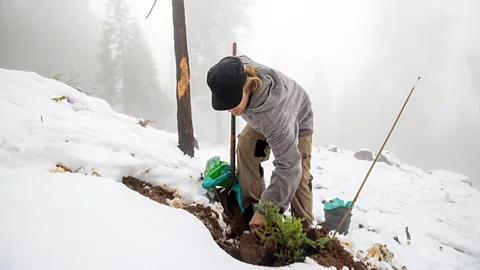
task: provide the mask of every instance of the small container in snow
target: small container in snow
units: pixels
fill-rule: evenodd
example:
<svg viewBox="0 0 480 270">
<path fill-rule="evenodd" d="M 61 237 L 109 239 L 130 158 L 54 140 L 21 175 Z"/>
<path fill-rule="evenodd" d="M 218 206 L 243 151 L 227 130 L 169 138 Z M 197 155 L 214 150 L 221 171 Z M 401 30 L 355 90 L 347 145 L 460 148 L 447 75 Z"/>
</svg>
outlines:
<svg viewBox="0 0 480 270">
<path fill-rule="evenodd" d="M 342 220 L 344 216 L 351 204 L 351 200 L 344 204 L 344 201 L 338 198 L 334 198 L 324 204 L 324 208 L 325 222 L 329 230 L 335 230 Z M 338 232 L 341 234 L 347 234 L 350 224 L 352 213 L 350 212 L 341 227 Z"/>
</svg>

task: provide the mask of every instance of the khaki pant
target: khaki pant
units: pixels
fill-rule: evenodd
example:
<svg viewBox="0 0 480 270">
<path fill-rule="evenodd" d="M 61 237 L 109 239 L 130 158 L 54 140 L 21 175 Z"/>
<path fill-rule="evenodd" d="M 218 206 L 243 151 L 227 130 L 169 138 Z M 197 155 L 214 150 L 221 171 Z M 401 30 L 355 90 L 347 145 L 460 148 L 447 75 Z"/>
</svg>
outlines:
<svg viewBox="0 0 480 270">
<path fill-rule="evenodd" d="M 264 174 L 261 162 L 268 160 L 270 155 L 270 149 L 263 135 L 248 125 L 242 131 L 238 138 L 237 154 L 239 179 L 242 190 L 243 204 L 245 210 L 252 202 L 257 203 L 266 187 L 264 180 Z M 291 202 L 291 211 L 295 217 L 304 218 L 304 227 L 312 225 L 314 220 L 313 211 L 313 197 L 311 185 L 312 178 L 310 172 L 311 165 L 312 135 L 300 137 L 298 146 L 302 157 L 302 178 L 294 196 Z"/>
</svg>

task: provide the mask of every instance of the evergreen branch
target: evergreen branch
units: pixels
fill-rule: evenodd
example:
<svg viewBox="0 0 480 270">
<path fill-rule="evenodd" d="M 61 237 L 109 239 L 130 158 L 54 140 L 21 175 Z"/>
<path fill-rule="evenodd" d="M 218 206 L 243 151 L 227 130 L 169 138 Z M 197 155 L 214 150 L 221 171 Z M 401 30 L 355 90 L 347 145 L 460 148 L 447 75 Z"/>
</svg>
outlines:
<svg viewBox="0 0 480 270">
<path fill-rule="evenodd" d="M 157 2 L 157 0 L 155 0 L 150 10 L 145 19 L 145 20 L 148 19 L 148 18 L 152 11 Z"/>
</svg>

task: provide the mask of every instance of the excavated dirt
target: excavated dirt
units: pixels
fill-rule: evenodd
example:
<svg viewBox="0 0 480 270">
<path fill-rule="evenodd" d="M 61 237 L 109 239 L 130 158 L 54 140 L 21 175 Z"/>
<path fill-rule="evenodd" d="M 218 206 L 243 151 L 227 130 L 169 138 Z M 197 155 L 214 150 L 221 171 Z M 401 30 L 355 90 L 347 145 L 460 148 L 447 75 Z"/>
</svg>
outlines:
<svg viewBox="0 0 480 270">
<path fill-rule="evenodd" d="M 213 238 L 220 247 L 233 257 L 239 260 L 241 256 L 235 240 L 230 236 L 223 236 L 223 231 L 218 222 L 218 214 L 202 205 L 193 205 L 182 208 L 199 218 L 209 230 Z"/>
<path fill-rule="evenodd" d="M 345 250 L 338 240 L 329 240 L 322 249 L 314 249 L 310 247 L 306 247 L 304 248 L 306 255 L 310 257 L 320 264 L 326 267 L 334 267 L 340 270 L 345 266 L 352 270 L 366 270 L 367 268 L 365 264 L 358 261 L 354 261 L 352 254 Z M 306 230 L 306 236 L 311 239 L 314 240 L 325 237 L 328 233 L 327 225 L 323 225 L 320 229 L 313 228 Z"/>
<path fill-rule="evenodd" d="M 166 190 L 159 186 L 153 186 L 150 184 L 129 176 L 130 177 L 123 177 L 122 182 L 124 184 L 131 189 L 136 191 L 145 196 L 153 200 L 163 204 L 167 204 L 167 199 L 171 200 L 174 199 L 173 193 Z"/>
<path fill-rule="evenodd" d="M 217 213 L 211 209 L 201 205 L 191 205 L 182 207 L 185 210 L 196 216 L 200 220 L 201 220 L 211 233 L 212 237 L 220 247 L 233 257 L 241 261 L 251 264 L 265 266 L 280 266 L 285 264 L 280 263 L 274 255 L 274 249 L 264 247 L 254 233 L 245 232 L 242 236 L 238 237 L 235 233 L 225 234 L 218 222 L 219 218 Z M 321 265 L 328 267 L 332 266 L 339 270 L 345 266 L 352 270 L 363 270 L 368 268 L 361 262 L 355 262 L 352 255 L 347 251 L 343 247 L 337 240 L 331 240 L 320 250 L 309 247 L 304 247 L 305 255 L 313 259 Z M 168 205 L 167 200 L 173 200 L 175 195 L 159 186 L 154 186 L 132 177 L 124 177 L 122 181 L 126 186 L 155 201 Z M 328 235 L 325 226 L 320 229 L 310 229 L 305 232 L 308 238 L 314 240 Z M 228 217 L 223 217 L 226 224 L 230 224 Z"/>
<path fill-rule="evenodd" d="M 276 266 L 278 263 L 274 254 L 274 250 L 269 248 L 265 248 L 263 244 L 261 244 L 255 234 L 250 232 L 248 232 L 240 237 L 239 242 L 239 252 L 241 255 L 240 259 L 244 262 L 251 264 L 263 266 Z"/>
<path fill-rule="evenodd" d="M 326 267 L 330 267 L 332 266 L 340 270 L 345 266 L 353 270 L 365 270 L 368 268 L 362 262 L 358 261 L 354 261 L 353 256 L 347 251 L 343 247 L 337 240 L 331 240 L 325 244 L 324 248 L 316 251 L 313 254 L 309 254 L 309 256 L 320 264 Z M 326 235 L 325 229 L 321 230 L 311 229 L 307 233 L 307 237 L 313 239 L 322 237 Z"/>
</svg>

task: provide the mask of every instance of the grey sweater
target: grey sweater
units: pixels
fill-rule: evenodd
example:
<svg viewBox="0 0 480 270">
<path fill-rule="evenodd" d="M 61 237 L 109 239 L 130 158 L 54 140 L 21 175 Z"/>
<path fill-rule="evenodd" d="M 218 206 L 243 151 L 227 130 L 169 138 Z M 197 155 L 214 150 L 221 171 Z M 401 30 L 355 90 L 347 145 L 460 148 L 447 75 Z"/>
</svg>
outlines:
<svg viewBox="0 0 480 270">
<path fill-rule="evenodd" d="M 245 66 L 253 66 L 262 81 L 262 87 L 252 94 L 246 110 L 242 117 L 250 126 L 264 135 L 269 145 L 274 157 L 273 163 L 275 167 L 269 185 L 261 196 L 261 200 L 269 200 L 281 207 L 281 213 L 285 212 L 293 198 L 302 176 L 302 157 L 298 148 L 298 136 L 306 136 L 313 133 L 313 114 L 310 99 L 305 90 L 291 78 L 276 70 L 253 61 L 248 57 L 243 55 L 239 57 Z"/>
</svg>

